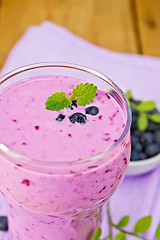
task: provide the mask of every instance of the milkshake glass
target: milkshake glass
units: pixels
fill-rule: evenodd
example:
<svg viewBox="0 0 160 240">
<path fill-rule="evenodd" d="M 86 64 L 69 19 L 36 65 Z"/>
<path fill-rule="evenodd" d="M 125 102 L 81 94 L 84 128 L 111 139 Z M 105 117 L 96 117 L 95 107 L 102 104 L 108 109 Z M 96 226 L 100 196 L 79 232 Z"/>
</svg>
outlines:
<svg viewBox="0 0 160 240">
<path fill-rule="evenodd" d="M 3 106 L 3 93 L 9 86 L 12 91 L 12 87 L 22 81 L 24 86 L 32 78 L 34 83 L 26 92 L 33 91 L 36 80 L 39 85 L 47 80 L 49 84 L 53 80 L 58 85 L 60 81 L 65 81 L 73 83 L 75 81 L 92 83 L 100 89 L 98 93 L 106 96 L 106 101 L 113 101 L 111 107 L 115 106 L 116 112 L 112 112 L 112 116 L 109 117 L 110 121 L 107 127 L 107 134 L 101 122 L 103 116 L 99 114 L 97 118 L 88 117 L 89 121 L 96 121 L 100 126 L 94 129 L 94 125 L 91 125 L 98 137 L 98 130 L 107 135 L 112 134 L 113 130 L 120 133 L 118 138 L 113 140 L 109 147 L 94 151 L 93 147 L 98 145 L 98 139 L 91 144 L 89 139 L 90 135 L 87 132 L 87 122 L 85 131 L 81 129 L 84 135 L 83 139 L 84 143 L 83 149 L 86 154 L 85 158 L 78 157 L 76 154 L 83 155 L 83 151 L 73 150 L 74 142 L 74 137 L 70 144 L 71 134 L 68 134 L 66 142 L 67 149 L 58 150 L 58 143 L 55 150 L 63 158 L 58 162 L 56 155 L 57 154 L 39 159 L 35 158 L 37 151 L 41 151 L 47 137 L 46 135 L 41 143 L 41 133 L 38 125 L 35 125 L 35 134 L 40 134 L 39 139 L 31 149 L 34 155 L 29 157 L 20 153 L 8 147 L 0 135 L 0 190 L 7 203 L 10 240 L 39 240 L 43 239 L 50 240 L 91 240 L 94 233 L 101 223 L 101 208 L 109 199 L 123 178 L 129 161 L 131 148 L 130 143 L 130 136 L 131 114 L 129 104 L 124 94 L 116 84 L 107 77 L 100 73 L 88 68 L 72 64 L 62 63 L 40 63 L 22 67 L 7 74 L 0 79 L 0 105 Z M 9 143 L 12 138 L 12 145 L 16 145 L 19 139 L 14 138 L 14 132 L 6 132 L 10 124 L 1 117 L 1 131 L 7 134 L 5 136 Z M 19 114 L 25 116 L 25 111 L 20 111 L 18 103 L 16 108 L 8 110 L 15 116 Z M 123 117 L 123 121 L 117 117 L 120 122 L 114 122 L 113 118 L 120 112 Z M 1 114 L 11 114 L 6 111 L 7 106 L 1 108 Z M 40 96 L 46 90 L 41 87 L 38 93 Z M 18 124 L 17 119 L 13 118 L 11 124 Z M 66 126 L 74 129 L 73 125 L 69 121 Z M 92 154 L 89 155 L 85 149 L 91 149 L 92 146 Z M 30 96 L 33 106 L 35 102 L 34 96 Z M 97 102 L 101 101 L 100 105 L 105 102 L 97 97 Z M 103 140 L 109 142 L 110 138 L 107 136 Z M 24 129 L 26 125 L 24 121 L 21 125 Z M 20 126 L 17 125 L 16 131 L 20 131 Z M 71 148 L 73 156 L 68 153 Z M 104 115 L 109 109 L 104 109 Z M 22 147 L 28 144 L 24 141 Z M 62 126 L 55 122 L 56 126 Z M 24 101 L 19 98 L 19 102 Z M 23 99 L 27 96 L 22 95 Z M 74 160 L 74 154 L 77 156 Z M 26 119 L 30 115 L 26 115 Z M 43 123 L 43 116 L 41 120 Z"/>
</svg>

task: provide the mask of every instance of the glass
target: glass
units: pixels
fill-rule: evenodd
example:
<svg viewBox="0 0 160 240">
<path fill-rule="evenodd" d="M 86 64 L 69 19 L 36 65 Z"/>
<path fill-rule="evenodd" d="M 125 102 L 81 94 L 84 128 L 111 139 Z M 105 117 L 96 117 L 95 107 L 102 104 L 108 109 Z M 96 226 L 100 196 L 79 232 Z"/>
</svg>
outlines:
<svg viewBox="0 0 160 240">
<path fill-rule="evenodd" d="M 9 234 L 11 240 L 34 240 L 46 239 L 49 240 L 57 239 L 55 240 L 91 240 L 95 231 L 101 223 L 101 206 L 108 201 L 123 178 L 130 158 L 130 149 L 131 151 L 130 136 L 131 114 L 129 104 L 124 94 L 118 86 L 107 77 L 100 73 L 90 69 L 73 64 L 61 63 L 37 63 L 37 64 L 25 66 L 15 70 L 0 78 L 0 92 L 6 87 L 19 81 L 25 80 L 31 77 L 51 75 L 61 75 L 79 79 L 94 83 L 98 88 L 111 94 L 120 106 L 124 115 L 126 126 L 120 138 L 110 147 L 99 154 L 87 159 L 80 160 L 69 162 L 46 162 L 35 159 L 30 159 L 17 153 L 12 151 L 0 142 L 0 186 L 1 192 L 6 200 L 8 208 Z M 99 192 L 94 188 L 97 183 L 99 183 Z M 26 185 L 20 183 L 25 180 Z M 20 193 L 23 192 L 25 187 L 25 193 Z"/>
</svg>

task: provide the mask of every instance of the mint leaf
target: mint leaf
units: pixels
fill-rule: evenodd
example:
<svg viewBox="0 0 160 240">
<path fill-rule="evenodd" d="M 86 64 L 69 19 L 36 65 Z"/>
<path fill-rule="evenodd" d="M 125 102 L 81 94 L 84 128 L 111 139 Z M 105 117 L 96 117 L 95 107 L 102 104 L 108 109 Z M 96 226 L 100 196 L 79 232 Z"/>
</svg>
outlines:
<svg viewBox="0 0 160 240">
<path fill-rule="evenodd" d="M 149 119 L 153 122 L 158 123 L 160 124 L 160 113 L 157 113 L 149 115 Z"/>
<path fill-rule="evenodd" d="M 125 94 L 128 100 L 132 99 L 131 98 L 131 91 L 130 90 L 125 93 Z"/>
<path fill-rule="evenodd" d="M 143 101 L 145 102 L 141 102 L 138 106 L 138 110 L 141 111 L 147 112 L 151 111 L 156 107 L 156 103 L 153 101 Z"/>
<path fill-rule="evenodd" d="M 148 125 L 148 118 L 146 114 L 145 113 L 141 113 L 138 118 L 137 121 L 137 126 L 140 131 L 145 131 L 147 129 Z"/>
<path fill-rule="evenodd" d="M 119 226 L 120 228 L 125 226 L 129 223 L 130 217 L 129 216 L 126 216 L 122 217 L 118 224 L 118 228 Z"/>
<path fill-rule="evenodd" d="M 98 228 L 92 239 L 93 240 L 99 240 L 100 236 L 101 236 L 102 232 L 101 228 Z"/>
<path fill-rule="evenodd" d="M 46 109 L 54 111 L 57 110 L 57 111 L 68 107 L 71 106 L 72 102 L 71 100 L 67 100 L 67 96 L 66 93 L 65 93 L 61 91 L 62 92 L 57 92 L 54 94 L 53 94 L 49 97 L 48 98 L 48 99 L 45 104 L 46 104 Z"/>
<path fill-rule="evenodd" d="M 88 84 L 90 83 L 86 83 L 84 84 L 82 83 L 78 85 L 77 84 L 76 88 L 73 89 L 72 94 L 69 99 L 72 101 L 77 101 L 78 105 L 83 106 L 87 105 L 88 104 L 92 101 L 96 94 L 97 89 L 96 85 L 95 87 L 92 83 Z"/>
<path fill-rule="evenodd" d="M 49 97 L 48 98 L 45 104 L 46 104 L 46 109 L 54 111 L 56 110 L 58 111 L 65 108 L 65 107 L 67 108 L 72 105 L 73 100 L 74 101 L 77 101 L 78 104 L 82 106 L 84 106 L 90 103 L 96 95 L 97 87 L 92 84 L 86 83 L 84 84 L 82 83 L 78 85 L 77 84 L 76 88 L 73 88 L 72 94 L 69 98 L 69 100 L 67 100 L 67 96 L 66 93 L 62 92 L 57 92 L 53 94 Z"/>
<path fill-rule="evenodd" d="M 117 234 L 115 238 L 115 240 L 126 240 L 126 235 L 122 232 L 118 234 Z"/>
<path fill-rule="evenodd" d="M 156 240 L 160 240 L 160 224 L 159 224 L 156 231 Z"/>
<path fill-rule="evenodd" d="M 151 216 L 147 216 L 145 217 L 144 217 L 138 220 L 138 221 L 135 226 L 135 233 L 138 233 L 136 234 L 141 233 L 142 233 L 146 232 L 149 228 L 151 224 L 152 218 Z"/>
</svg>

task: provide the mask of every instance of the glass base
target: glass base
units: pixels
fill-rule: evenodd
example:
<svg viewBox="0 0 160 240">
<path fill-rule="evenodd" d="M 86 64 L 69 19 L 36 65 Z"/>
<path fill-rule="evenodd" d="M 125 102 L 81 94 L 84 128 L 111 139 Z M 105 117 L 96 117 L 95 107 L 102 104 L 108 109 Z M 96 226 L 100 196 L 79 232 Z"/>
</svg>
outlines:
<svg viewBox="0 0 160 240">
<path fill-rule="evenodd" d="M 75 215 L 73 214 L 64 215 L 64 214 L 59 215 L 55 214 L 48 214 L 32 211 L 20 205 L 16 205 L 12 203 L 8 203 L 8 210 L 9 232 L 10 240 L 39 240 L 43 239 L 50 240 L 91 240 L 93 236 L 95 231 L 101 223 L 102 217 L 101 210 L 101 206 L 95 209 L 90 211 L 80 213 Z"/>
</svg>

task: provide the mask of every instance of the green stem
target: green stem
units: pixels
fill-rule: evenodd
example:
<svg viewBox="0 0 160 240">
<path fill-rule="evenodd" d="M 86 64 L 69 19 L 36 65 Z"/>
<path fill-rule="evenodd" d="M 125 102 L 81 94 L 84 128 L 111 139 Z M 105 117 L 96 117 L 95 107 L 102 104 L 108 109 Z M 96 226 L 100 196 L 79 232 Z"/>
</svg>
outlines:
<svg viewBox="0 0 160 240">
<path fill-rule="evenodd" d="M 111 217 L 110 209 L 110 205 L 108 201 L 107 205 L 107 209 L 109 224 L 109 234 L 110 240 L 113 240 L 112 225 L 113 225 Z"/>
<path fill-rule="evenodd" d="M 119 231 L 129 235 L 131 235 L 143 240 L 149 240 L 133 232 L 130 232 L 125 230 L 121 228 L 117 225 L 112 222 L 111 214 L 110 209 L 110 205 L 108 201 L 107 206 L 107 210 L 109 222 L 109 231 L 110 231 L 108 236 L 102 240 L 107 240 L 110 236 L 110 240 L 113 240 L 113 236 L 112 227 L 114 227 L 119 230 Z"/>
<path fill-rule="evenodd" d="M 102 240 L 106 240 L 110 238 L 110 235 L 108 235 L 108 236 L 102 239 Z"/>
<path fill-rule="evenodd" d="M 117 225 L 116 226 L 113 222 L 112 225 L 113 226 L 120 231 L 126 234 L 135 236 L 136 237 L 140 239 L 147 240 L 147 239 L 135 233 L 124 230 Z"/>
</svg>

